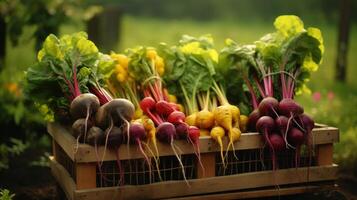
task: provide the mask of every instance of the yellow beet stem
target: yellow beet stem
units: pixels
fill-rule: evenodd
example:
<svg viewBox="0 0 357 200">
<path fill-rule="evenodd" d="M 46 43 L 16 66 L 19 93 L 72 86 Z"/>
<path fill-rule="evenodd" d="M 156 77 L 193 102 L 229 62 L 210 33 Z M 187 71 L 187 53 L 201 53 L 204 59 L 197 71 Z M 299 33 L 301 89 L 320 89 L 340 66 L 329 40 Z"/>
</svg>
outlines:
<svg viewBox="0 0 357 200">
<path fill-rule="evenodd" d="M 154 147 L 156 155 L 154 154 L 150 148 L 148 148 L 149 150 L 152 154 L 154 158 L 156 167 L 158 171 L 160 181 L 161 180 L 162 180 L 159 167 L 159 153 L 157 145 L 156 134 L 156 129 L 154 124 L 152 120 L 146 117 L 141 117 L 143 118 L 139 119 L 142 123 L 146 132 L 147 132 L 148 143 L 152 143 Z"/>
<path fill-rule="evenodd" d="M 148 139 L 149 141 L 153 143 L 155 150 L 156 156 L 159 157 L 159 152 L 157 147 L 156 134 L 156 129 L 154 124 L 151 119 L 147 118 L 148 117 L 144 117 L 141 119 L 145 129 L 147 133 Z"/>
<path fill-rule="evenodd" d="M 182 83 L 183 82 L 179 81 L 180 86 L 184 96 L 186 103 L 186 105 L 185 103 L 187 109 L 186 109 L 188 114 L 192 114 L 196 111 L 193 111 L 196 109 L 192 107 L 195 105 L 192 105 L 192 103 L 189 98 L 187 94 L 187 92 L 185 88 L 184 88 Z"/>
<path fill-rule="evenodd" d="M 227 148 L 226 155 L 224 156 L 227 156 L 228 151 L 230 147 L 231 145 L 232 147 L 234 157 L 238 160 L 238 158 L 235 153 L 235 151 L 234 142 L 238 141 L 241 135 L 241 131 L 237 128 L 235 127 L 231 129 L 233 130 L 232 131 L 228 133 L 229 139 L 230 141 Z"/>
<path fill-rule="evenodd" d="M 212 128 L 214 125 L 215 120 L 214 118 L 214 114 L 208 110 L 209 101 L 210 93 L 209 91 L 206 92 L 206 97 L 204 98 L 202 93 L 201 99 L 201 107 L 203 107 L 203 109 L 199 112 L 197 113 L 196 118 L 196 124 L 199 128 L 208 129 Z M 199 98 L 199 95 L 198 96 Z"/>
<path fill-rule="evenodd" d="M 225 156 L 223 154 L 223 143 L 221 137 L 219 137 L 218 136 L 217 141 L 220 147 L 220 152 L 223 168 L 224 166 L 224 170 L 226 167 L 225 160 Z"/>
<path fill-rule="evenodd" d="M 215 126 L 217 127 L 212 128 L 210 134 L 212 138 L 213 139 L 219 144 L 220 148 L 220 150 L 222 162 L 223 167 L 226 168 L 225 162 L 225 158 L 223 154 L 223 145 L 222 138 L 225 134 L 225 132 L 223 128 L 219 126 Z"/>
<path fill-rule="evenodd" d="M 223 91 L 218 85 L 215 81 L 213 81 L 214 87 L 212 88 L 215 92 L 217 95 L 219 102 L 220 100 L 221 105 L 229 105 L 229 103 Z"/>
<path fill-rule="evenodd" d="M 233 143 L 239 139 L 240 135 L 240 130 L 237 128 L 233 128 L 232 125 L 232 121 L 233 119 L 231 109 L 231 105 L 224 105 L 216 108 L 214 113 L 216 122 L 218 125 L 222 127 L 228 131 L 229 144 L 228 144 L 226 153 L 225 158 L 228 154 L 228 152 L 231 146 L 232 146 L 234 156 L 237 160 L 237 157 L 235 153 L 234 145 Z"/>
<path fill-rule="evenodd" d="M 239 119 L 240 111 L 238 107 L 231 105 L 230 105 L 222 88 L 214 81 L 214 83 L 213 81 L 214 86 L 213 88 L 216 93 L 218 97 L 220 102 L 222 105 L 218 107 L 215 110 L 215 114 L 216 123 L 224 128 L 228 131 L 229 141 L 225 157 L 227 156 L 230 146 L 232 146 L 233 153 L 236 159 L 238 159 L 235 153 L 235 149 L 233 143 L 239 139 L 241 133 L 238 127 L 236 126 L 239 126 Z"/>
</svg>

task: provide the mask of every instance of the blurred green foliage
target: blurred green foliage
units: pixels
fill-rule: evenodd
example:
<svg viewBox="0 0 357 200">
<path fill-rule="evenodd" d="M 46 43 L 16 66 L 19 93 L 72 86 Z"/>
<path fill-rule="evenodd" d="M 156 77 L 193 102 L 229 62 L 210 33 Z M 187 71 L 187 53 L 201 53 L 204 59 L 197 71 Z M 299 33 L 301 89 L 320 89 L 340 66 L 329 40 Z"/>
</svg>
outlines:
<svg viewBox="0 0 357 200">
<path fill-rule="evenodd" d="M 15 194 L 13 194 L 7 189 L 0 189 L 0 200 L 12 200 L 15 196 Z"/>
<path fill-rule="evenodd" d="M 8 168 L 12 161 L 19 157 L 25 150 L 31 150 L 35 152 L 28 161 L 35 160 L 29 165 L 46 166 L 47 160 L 43 158 L 47 155 L 42 155 L 44 151 L 48 151 L 50 146 L 50 141 L 46 133 L 44 116 L 45 112 L 38 112 L 46 109 L 35 104 L 24 96 L 22 91 L 23 85 L 24 70 L 33 63 L 36 58 L 35 50 L 40 48 L 44 39 L 51 33 L 58 33 L 61 28 L 64 24 L 70 24 L 74 27 L 79 27 L 87 20 L 102 10 L 102 6 L 95 6 L 87 4 L 82 0 L 2 0 L 0 3 L 0 18 L 5 20 L 7 29 L 6 33 L 7 37 L 5 62 L 4 66 L 0 66 L 1 71 L 0 76 L 0 126 L 2 130 L 0 136 L 0 172 Z M 38 150 L 40 150 L 40 155 L 37 159 Z"/>
<path fill-rule="evenodd" d="M 9 165 L 9 159 L 19 155 L 23 152 L 28 148 L 30 144 L 28 143 L 24 143 L 20 140 L 14 138 L 10 138 L 10 141 L 12 144 L 8 146 L 9 145 L 4 144 L 0 144 L 0 171 L 7 169 L 8 169 Z"/>
<path fill-rule="evenodd" d="M 39 49 L 44 39 L 51 33 L 55 34 L 58 33 L 60 25 L 70 22 L 76 22 L 73 20 L 88 20 L 103 9 L 99 6 L 86 5 L 84 0 L 4 0 L 0 2 L 0 15 L 4 16 L 6 22 L 10 40 L 14 46 L 18 45 L 19 37 L 24 33 L 24 29 L 26 26 L 30 26 L 34 29 L 30 37 L 36 38 L 35 47 Z"/>
<path fill-rule="evenodd" d="M 190 19 L 204 21 L 210 21 L 218 19 L 223 20 L 256 21 L 263 21 L 268 22 L 274 20 L 276 16 L 284 14 L 292 13 L 299 16 L 304 19 L 305 22 L 314 22 L 318 21 L 335 22 L 338 20 L 338 11 L 340 1 L 330 0 L 292 0 L 288 1 L 284 0 L 193 0 L 119 0 L 90 0 L 88 1 L 93 3 L 114 4 L 120 4 L 124 12 L 132 16 L 149 17 L 164 19 Z M 352 1 L 351 10 L 357 10 L 357 1 Z M 357 15 L 352 15 L 352 20 L 357 23 Z"/>
</svg>

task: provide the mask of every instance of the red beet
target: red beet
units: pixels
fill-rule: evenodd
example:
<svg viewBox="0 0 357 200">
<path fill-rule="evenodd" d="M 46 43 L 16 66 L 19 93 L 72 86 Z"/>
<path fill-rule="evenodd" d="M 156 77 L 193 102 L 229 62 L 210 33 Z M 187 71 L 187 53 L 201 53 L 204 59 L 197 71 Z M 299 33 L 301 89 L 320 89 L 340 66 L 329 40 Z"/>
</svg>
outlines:
<svg viewBox="0 0 357 200">
<path fill-rule="evenodd" d="M 260 115 L 263 116 L 270 116 L 275 118 L 277 114 L 276 113 L 276 112 L 278 108 L 279 103 L 275 98 L 271 97 L 266 97 L 260 102 L 258 107 Z"/>
</svg>

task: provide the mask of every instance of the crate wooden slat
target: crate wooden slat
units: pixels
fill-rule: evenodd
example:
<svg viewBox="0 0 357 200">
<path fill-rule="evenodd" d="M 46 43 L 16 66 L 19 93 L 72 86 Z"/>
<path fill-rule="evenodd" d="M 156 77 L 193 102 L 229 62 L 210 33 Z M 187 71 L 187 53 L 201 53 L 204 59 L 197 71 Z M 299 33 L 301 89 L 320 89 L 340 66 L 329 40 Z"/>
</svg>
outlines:
<svg viewBox="0 0 357 200">
<path fill-rule="evenodd" d="M 315 152 L 313 159 L 314 164 L 310 167 L 291 168 L 283 168 L 272 172 L 269 168 L 250 169 L 241 171 L 222 176 L 219 172 L 220 161 L 217 155 L 220 150 L 217 144 L 209 137 L 200 137 L 201 160 L 206 169 L 204 171 L 198 164 L 190 159 L 194 159 L 192 145 L 183 140 L 175 140 L 175 145 L 181 148 L 183 156 L 188 156 L 191 161 L 191 170 L 195 175 L 189 181 L 190 187 L 181 179 L 165 179 L 166 181 L 147 184 L 135 183 L 118 187 L 104 185 L 97 183 L 102 178 L 98 175 L 97 160 L 94 147 L 80 143 L 76 152 L 76 139 L 70 133 L 69 129 L 56 123 L 50 123 L 47 127 L 49 133 L 53 139 L 53 156 L 51 160 L 51 166 L 52 172 L 64 191 L 68 199 L 84 200 L 99 199 L 135 199 L 181 198 L 193 199 L 202 198 L 213 199 L 217 198 L 228 199 L 252 198 L 257 197 L 300 193 L 319 188 L 318 184 L 324 184 L 328 181 L 333 182 L 336 178 L 337 166 L 333 164 L 333 143 L 339 142 L 339 129 L 316 123 L 312 133 Z M 242 162 L 244 167 L 247 160 L 253 159 L 252 163 L 256 162 L 257 156 L 251 158 L 250 152 L 260 152 L 264 144 L 262 135 L 258 133 L 244 133 L 235 145 L 235 149 L 243 155 L 248 155 L 248 159 L 244 156 Z M 125 144 L 118 151 L 121 162 L 132 161 L 144 158 L 135 145 L 131 145 L 128 149 Z M 162 164 L 170 156 L 174 155 L 170 146 L 159 142 L 158 147 Z M 103 161 L 110 163 L 115 163 L 117 156 L 115 151 L 107 150 Z M 104 147 L 99 147 L 98 152 L 100 159 L 104 152 Z M 228 143 L 227 138 L 223 138 L 224 151 Z M 273 188 L 278 185 L 283 189 L 278 191 Z M 174 171 L 170 171 L 171 177 Z M 177 173 L 174 177 L 180 177 Z M 135 171 L 139 174 L 144 172 Z"/>
<path fill-rule="evenodd" d="M 274 172 L 270 171 L 254 172 L 228 176 L 216 177 L 201 179 L 189 180 L 190 187 L 183 181 L 169 181 L 138 186 L 109 187 L 98 189 L 89 189 L 77 190 L 73 180 L 63 167 L 56 162 L 52 157 L 51 159 L 51 168 L 54 175 L 58 182 L 63 183 L 62 186 L 69 199 L 87 200 L 102 199 L 150 199 L 165 198 L 180 197 L 201 194 L 230 191 L 234 191 L 252 188 L 257 188 L 275 185 L 277 184 L 283 186 L 288 184 L 325 181 L 334 180 L 337 172 L 337 165 L 325 166 L 320 166 L 307 168 L 289 169 L 278 170 Z M 306 176 L 309 169 L 309 178 Z"/>
<path fill-rule="evenodd" d="M 55 178 L 61 187 L 67 197 L 67 199 L 71 200 L 74 199 L 74 191 L 76 187 L 76 185 L 74 181 L 69 174 L 66 169 L 55 160 L 51 155 L 50 160 L 50 166 L 52 174 Z"/>
<path fill-rule="evenodd" d="M 249 191 L 228 192 L 206 195 L 199 195 L 182 197 L 174 198 L 168 198 L 171 200 L 199 200 L 203 199 L 208 200 L 214 200 L 218 199 L 222 200 L 229 199 L 245 199 L 258 198 L 265 197 L 282 196 L 299 194 L 311 192 L 315 192 L 321 190 L 322 190 L 321 185 L 317 184 L 316 185 L 306 186 L 296 186 L 280 187 L 278 191 L 276 188 L 260 189 Z M 334 184 L 330 186 L 325 186 L 324 189 L 325 190 L 334 188 Z"/>
<path fill-rule="evenodd" d="M 94 147 L 86 144 L 79 144 L 77 152 L 75 154 L 75 145 L 76 141 L 70 133 L 69 130 L 58 124 L 54 123 L 48 123 L 48 131 L 50 134 L 69 156 L 72 160 L 79 163 L 84 162 L 96 162 L 97 160 L 95 153 Z M 324 144 L 331 144 L 339 141 L 339 131 L 337 128 L 329 127 L 323 127 L 319 128 L 314 128 L 312 133 L 313 135 L 313 140 L 315 145 Z M 255 149 L 260 148 L 264 145 L 263 142 L 262 135 L 258 133 L 243 133 L 239 141 L 234 144 L 236 150 L 245 149 Z M 133 144 L 129 149 L 130 153 L 128 153 L 128 148 L 122 145 L 119 150 L 119 156 L 121 160 L 143 158 L 137 147 Z M 209 136 L 200 137 L 200 149 L 201 153 L 216 152 L 220 151 L 219 147 Z M 182 149 L 182 154 L 192 154 L 193 150 L 192 145 L 183 140 L 179 140 L 174 143 Z M 158 148 L 161 156 L 175 155 L 169 145 L 158 142 Z M 103 161 L 116 160 L 116 152 L 107 150 Z M 101 158 L 104 152 L 104 147 L 99 147 L 98 150 L 99 157 Z M 227 137 L 223 137 L 223 146 L 226 148 L 228 143 Z"/>
</svg>

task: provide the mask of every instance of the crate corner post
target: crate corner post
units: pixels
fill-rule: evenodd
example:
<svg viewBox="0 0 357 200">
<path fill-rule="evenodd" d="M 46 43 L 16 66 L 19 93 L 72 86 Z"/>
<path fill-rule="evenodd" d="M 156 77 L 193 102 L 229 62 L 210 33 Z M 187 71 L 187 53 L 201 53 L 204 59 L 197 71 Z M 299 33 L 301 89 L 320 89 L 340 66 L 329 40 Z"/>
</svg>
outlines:
<svg viewBox="0 0 357 200">
<path fill-rule="evenodd" d="M 317 165 L 319 166 L 328 165 L 332 165 L 333 163 L 333 143 L 329 143 L 327 144 L 322 144 L 318 145 L 316 150 L 317 158 Z"/>
<path fill-rule="evenodd" d="M 77 185 L 76 189 L 78 190 L 85 189 L 89 189 L 96 188 L 96 164 L 94 163 L 76 163 L 76 185 Z"/>
<path fill-rule="evenodd" d="M 203 170 L 202 168 L 198 162 L 198 159 L 197 162 L 197 177 L 198 179 L 203 178 L 214 177 L 216 169 L 215 171 L 216 160 L 215 153 L 213 152 L 209 153 L 202 153 L 201 156 L 201 161 L 203 166 L 205 166 L 205 168 Z"/>
</svg>

